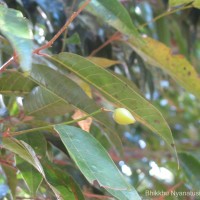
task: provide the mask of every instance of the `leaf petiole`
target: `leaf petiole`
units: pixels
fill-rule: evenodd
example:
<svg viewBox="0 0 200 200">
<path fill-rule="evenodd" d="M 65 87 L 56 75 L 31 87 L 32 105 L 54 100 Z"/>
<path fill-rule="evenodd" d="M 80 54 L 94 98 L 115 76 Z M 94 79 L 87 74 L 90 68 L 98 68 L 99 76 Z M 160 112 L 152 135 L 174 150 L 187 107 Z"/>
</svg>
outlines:
<svg viewBox="0 0 200 200">
<path fill-rule="evenodd" d="M 87 119 L 89 117 L 91 117 L 98 114 L 102 112 L 106 112 L 110 111 L 104 108 L 101 108 L 99 109 L 94 112 L 90 114 L 85 115 L 85 116 L 78 119 L 65 122 L 57 124 L 53 124 L 45 126 L 33 128 L 25 130 L 14 132 L 8 134 L 7 137 L 11 137 L 27 133 L 35 131 L 39 131 L 47 129 L 51 129 L 52 128 L 56 125 L 67 125 L 71 124 Z"/>
</svg>

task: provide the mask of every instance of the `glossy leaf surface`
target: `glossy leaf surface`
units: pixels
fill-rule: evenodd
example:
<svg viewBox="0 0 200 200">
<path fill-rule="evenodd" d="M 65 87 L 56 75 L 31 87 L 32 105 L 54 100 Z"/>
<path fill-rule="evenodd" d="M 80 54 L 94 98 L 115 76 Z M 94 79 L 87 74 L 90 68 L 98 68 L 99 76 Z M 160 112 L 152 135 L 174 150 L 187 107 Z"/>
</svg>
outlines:
<svg viewBox="0 0 200 200">
<path fill-rule="evenodd" d="M 131 87 L 122 80 L 113 74 L 97 65 L 82 57 L 74 54 L 68 53 L 62 53 L 55 56 L 51 58 L 51 59 L 67 68 L 81 78 L 93 86 L 101 92 L 107 97 L 115 104 L 119 107 L 123 107 L 129 110 L 136 119 L 138 121 L 149 128 L 154 132 L 161 136 L 167 143 L 170 147 L 173 143 L 173 139 L 172 134 L 166 122 L 160 112 Z"/>
<path fill-rule="evenodd" d="M 118 30 L 125 34 L 132 35 L 138 35 L 138 33 L 132 22 L 132 21 L 126 9 L 122 6 L 120 2 L 115 0 L 92 0 L 88 6 L 86 8 L 89 12 L 95 15 L 100 17 L 105 22 L 111 25 L 117 29 Z"/>
<path fill-rule="evenodd" d="M 70 104 L 86 113 L 90 114 L 91 113 L 97 111 L 99 108 L 95 102 L 87 96 L 83 90 L 74 82 L 70 79 L 64 75 L 59 73 L 54 70 L 42 65 L 34 65 L 30 78 L 43 88 L 50 92 L 54 94 L 58 99 Z M 108 117 L 105 113 L 100 113 L 92 118 L 96 120 L 101 123 L 100 124 L 104 125 L 106 131 L 107 137 L 109 141 L 113 146 L 119 154 L 122 154 L 122 145 L 119 137 L 113 128 Z"/>
<path fill-rule="evenodd" d="M 55 125 L 55 129 L 60 136 L 63 143 L 67 149 L 70 155 L 84 175 L 91 184 L 97 182 L 102 187 L 111 192 L 112 190 L 112 194 L 117 197 L 122 194 L 123 199 L 128 199 L 123 195 L 123 191 L 130 192 L 135 199 L 141 199 L 135 190 L 135 189 L 130 186 L 125 180 L 123 176 L 113 162 L 108 154 L 100 143 L 93 137 L 89 133 L 82 130 L 78 128 L 72 126 L 60 125 Z"/>
</svg>

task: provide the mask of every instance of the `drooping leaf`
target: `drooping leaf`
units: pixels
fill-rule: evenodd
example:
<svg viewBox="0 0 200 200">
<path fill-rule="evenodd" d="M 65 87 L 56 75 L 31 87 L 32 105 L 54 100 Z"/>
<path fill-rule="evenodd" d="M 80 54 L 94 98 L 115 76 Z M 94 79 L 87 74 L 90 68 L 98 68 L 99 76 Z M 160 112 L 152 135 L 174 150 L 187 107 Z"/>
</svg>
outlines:
<svg viewBox="0 0 200 200">
<path fill-rule="evenodd" d="M 170 49 L 166 46 L 158 41 L 152 39 L 148 37 L 147 37 L 145 38 L 144 39 L 145 43 L 137 43 L 137 41 L 132 38 L 128 39 L 127 42 L 141 57 L 154 66 L 158 67 L 165 71 L 166 72 L 175 80 L 182 86 L 187 90 L 195 95 L 200 98 L 200 78 L 199 76 L 192 65 L 185 59 L 183 55 L 173 55 Z M 157 49 L 159 49 L 159 57 L 158 54 Z"/>
<path fill-rule="evenodd" d="M 6 95 L 14 95 L 23 96 L 28 93 L 33 89 L 36 84 L 32 81 L 29 79 L 25 77 L 20 73 L 19 72 L 7 71 L 0 77 L 0 93 Z"/>
<path fill-rule="evenodd" d="M 36 170 L 34 166 L 23 160 L 21 157 L 17 156 L 16 159 L 17 166 L 21 173 L 29 189 L 31 196 L 35 197 L 38 189 L 43 179 L 42 175 Z M 45 157 L 47 148 L 47 143 L 43 134 L 36 132 L 31 132 L 33 133 L 25 134 L 17 136 L 17 139 L 25 142 L 32 147 L 38 158 L 42 159 Z"/>
<path fill-rule="evenodd" d="M 72 110 L 71 106 L 66 102 L 58 98 L 57 96 L 38 86 L 39 87 L 35 87 L 29 94 L 25 96 L 23 101 L 24 105 L 25 112 L 29 115 L 33 115 L 39 117 L 54 116 L 59 115 L 63 115 Z"/>
<path fill-rule="evenodd" d="M 147 37 L 143 38 L 137 34 L 134 35 L 129 32 L 125 33 L 123 27 L 118 23 L 110 23 L 109 20 L 106 20 L 105 13 L 98 9 L 99 4 L 97 0 L 96 0 L 87 8 L 91 13 L 101 18 L 106 22 L 117 29 L 117 30 L 121 32 L 129 35 L 130 37 L 127 42 L 142 58 L 146 60 L 151 64 L 155 66 L 159 67 L 168 72 L 168 74 L 172 76 L 178 83 L 190 92 L 200 98 L 200 85 L 199 83 L 200 79 L 197 73 L 188 61 L 181 55 L 172 55 L 171 50 L 167 47 L 161 43 L 157 41 Z M 115 6 L 114 6 L 108 1 L 103 2 L 105 3 L 107 10 L 113 10 Z M 193 1 L 172 0 L 175 4 L 180 3 L 188 3 Z M 197 6 L 200 4 L 200 1 L 197 0 L 192 3 Z M 133 25 L 129 19 L 129 24 L 128 26 L 132 27 Z M 116 0 L 112 0 L 116 4 L 120 3 Z M 159 55 L 158 57 L 157 49 L 159 49 Z"/>
<path fill-rule="evenodd" d="M 87 57 L 87 59 L 88 59 L 92 62 L 104 68 L 107 68 L 113 65 L 120 64 L 120 61 L 116 60 L 111 60 L 106 58 L 96 57 Z"/>
<path fill-rule="evenodd" d="M 0 30 L 4 35 L 8 39 L 19 56 L 20 64 L 22 70 L 26 72 L 30 71 L 31 67 L 32 41 L 32 33 L 27 20 L 23 17 L 22 13 L 16 10 L 5 7 L 1 5 L 0 6 Z"/>
<path fill-rule="evenodd" d="M 123 7 L 119 1 L 115 0 L 92 0 L 86 8 L 86 10 L 95 15 L 101 18 L 105 22 L 109 24 L 121 32 L 128 35 L 133 35 L 137 36 L 139 35 L 137 31 L 137 30 L 133 24 L 129 14 L 128 14 L 127 10 Z"/>
<path fill-rule="evenodd" d="M 193 3 L 191 4 L 195 6 L 194 7 L 200 8 L 200 1 L 198 0 L 169 0 L 169 6 L 171 7 L 178 6 L 184 4 Z"/>
<path fill-rule="evenodd" d="M 44 172 L 39 160 L 38 160 L 37 156 L 34 151 L 31 147 L 31 146 L 26 143 L 22 141 L 20 141 L 14 138 L 3 138 L 3 147 L 13 152 L 19 156 L 23 159 L 25 160 L 33 166 L 45 177 Z"/>
<path fill-rule="evenodd" d="M 119 107 L 123 107 L 128 109 L 132 113 L 136 120 L 140 122 L 162 137 L 170 147 L 174 144 L 172 134 L 165 120 L 159 111 L 151 104 L 147 101 L 131 87 L 127 85 L 124 81 L 117 77 L 113 74 L 97 65 L 82 57 L 74 54 L 68 53 L 61 53 L 50 58 L 58 63 L 62 65 L 90 84 L 101 92 L 107 97 L 115 104 Z"/>
<path fill-rule="evenodd" d="M 20 171 L 24 180 L 26 183 L 32 197 L 36 197 L 37 190 L 38 190 L 41 183 L 43 179 L 42 175 L 30 164 L 22 159 L 21 157 L 17 156 L 16 159 L 17 167 Z"/>
<path fill-rule="evenodd" d="M 130 186 L 125 180 L 123 176 L 115 165 L 114 163 L 100 143 L 90 134 L 78 128 L 72 126 L 60 125 L 55 125 L 55 129 L 60 136 L 62 141 L 67 149 L 70 155 L 84 175 L 91 184 L 95 183 L 97 181 L 100 186 L 103 187 L 111 193 L 118 198 L 119 196 L 124 197 L 120 199 L 128 199 L 126 195 L 123 194 L 126 192 L 131 193 L 132 197 L 136 200 L 140 198 L 135 189 Z"/>
<path fill-rule="evenodd" d="M 48 66 L 38 65 L 34 65 L 33 70 L 32 68 L 31 76 L 30 78 L 42 87 L 55 95 L 61 100 L 74 106 L 74 107 L 79 109 L 86 113 L 90 114 L 99 109 L 99 105 L 98 107 L 95 102 L 87 96 L 81 88 L 74 82 L 70 79 L 56 71 L 47 67 Z M 105 127 L 106 133 L 106 135 L 109 141 L 113 146 L 119 154 L 122 154 L 122 146 L 121 141 L 118 135 L 115 130 L 114 130 L 109 118 L 105 113 L 100 113 L 92 118 L 96 120 Z"/>
<path fill-rule="evenodd" d="M 45 172 L 46 178 L 50 184 L 58 190 L 62 196 L 64 200 L 66 199 L 75 200 L 84 200 L 83 194 L 78 186 L 73 180 L 71 177 L 66 174 L 67 173 L 63 171 L 54 164 L 45 159 L 45 160 L 42 161 L 42 164 Z"/>
<path fill-rule="evenodd" d="M 46 156 L 47 147 L 47 143 L 45 138 L 43 134 L 39 132 L 30 132 L 32 133 L 24 134 L 17 136 L 15 137 L 19 140 L 21 140 L 25 142 L 32 147 L 35 152 L 40 158 L 41 159 Z"/>
<path fill-rule="evenodd" d="M 23 159 L 33 166 L 42 176 L 45 180 L 56 196 L 57 198 L 61 198 L 62 200 L 62 196 L 60 193 L 55 187 L 50 184 L 46 178 L 44 170 L 35 152 L 30 145 L 29 145 L 23 141 L 18 140 L 14 138 L 3 138 L 3 146 L 6 150 L 7 149 L 16 154 Z"/>
<path fill-rule="evenodd" d="M 200 167 L 200 161 L 191 154 L 186 152 L 182 152 L 178 154 L 180 161 L 180 165 L 187 178 L 194 188 L 199 189 L 200 187 L 200 175 L 199 171 Z"/>
</svg>

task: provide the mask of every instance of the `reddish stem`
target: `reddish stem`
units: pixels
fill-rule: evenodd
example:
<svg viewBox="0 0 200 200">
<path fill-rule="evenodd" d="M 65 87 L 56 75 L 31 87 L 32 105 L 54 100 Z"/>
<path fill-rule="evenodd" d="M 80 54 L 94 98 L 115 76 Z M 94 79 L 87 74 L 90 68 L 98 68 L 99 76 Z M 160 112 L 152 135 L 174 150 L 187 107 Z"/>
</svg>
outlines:
<svg viewBox="0 0 200 200">
<path fill-rule="evenodd" d="M 7 166 L 12 168 L 15 169 L 17 168 L 13 166 L 13 162 L 11 162 L 4 160 L 0 159 L 1 166 L 2 165 Z"/>
<path fill-rule="evenodd" d="M 49 55 L 42 53 L 40 53 L 40 51 L 45 49 L 51 47 L 53 44 L 58 38 L 65 30 L 69 25 L 82 11 L 90 2 L 92 0 L 88 0 L 76 11 L 78 12 L 74 12 L 64 25 L 52 39 L 46 44 L 34 50 L 34 51 L 31 53 L 45 56 L 49 56 Z M 6 70 L 7 67 L 14 61 L 18 58 L 18 55 L 14 54 L 9 60 L 0 67 L 0 73 L 1 73 Z"/>
<path fill-rule="evenodd" d="M 64 25 L 58 32 L 48 43 L 33 51 L 34 54 L 43 55 L 47 56 L 45 55 L 47 54 L 41 54 L 40 51 L 45 49 L 51 47 L 52 45 L 58 38 L 66 29 L 69 25 L 82 11 L 90 2 L 92 0 L 87 0 L 78 10 L 77 12 L 74 12 Z"/>
<path fill-rule="evenodd" d="M 115 33 L 104 43 L 92 52 L 89 56 L 93 56 L 102 49 L 113 41 L 118 40 L 121 38 L 121 33 L 117 32 Z"/>
</svg>

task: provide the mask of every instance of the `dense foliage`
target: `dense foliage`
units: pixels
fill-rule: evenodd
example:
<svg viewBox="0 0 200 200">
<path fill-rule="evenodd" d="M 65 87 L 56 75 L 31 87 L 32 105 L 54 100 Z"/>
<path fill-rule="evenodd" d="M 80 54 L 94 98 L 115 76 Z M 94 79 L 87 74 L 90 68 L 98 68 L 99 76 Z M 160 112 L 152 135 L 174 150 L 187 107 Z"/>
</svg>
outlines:
<svg viewBox="0 0 200 200">
<path fill-rule="evenodd" d="M 133 0 L 93 0 L 89 1 L 75 0 L 6 0 L 0 2 L 0 146 L 0 199 L 90 199 L 117 199 L 124 200 L 151 199 L 200 199 L 200 158 L 199 154 L 200 140 L 199 134 L 200 128 L 200 106 L 199 102 L 200 94 L 200 51 L 199 28 L 200 5 L 199 1 L 183 0 L 145 0 L 141 1 Z"/>
</svg>

